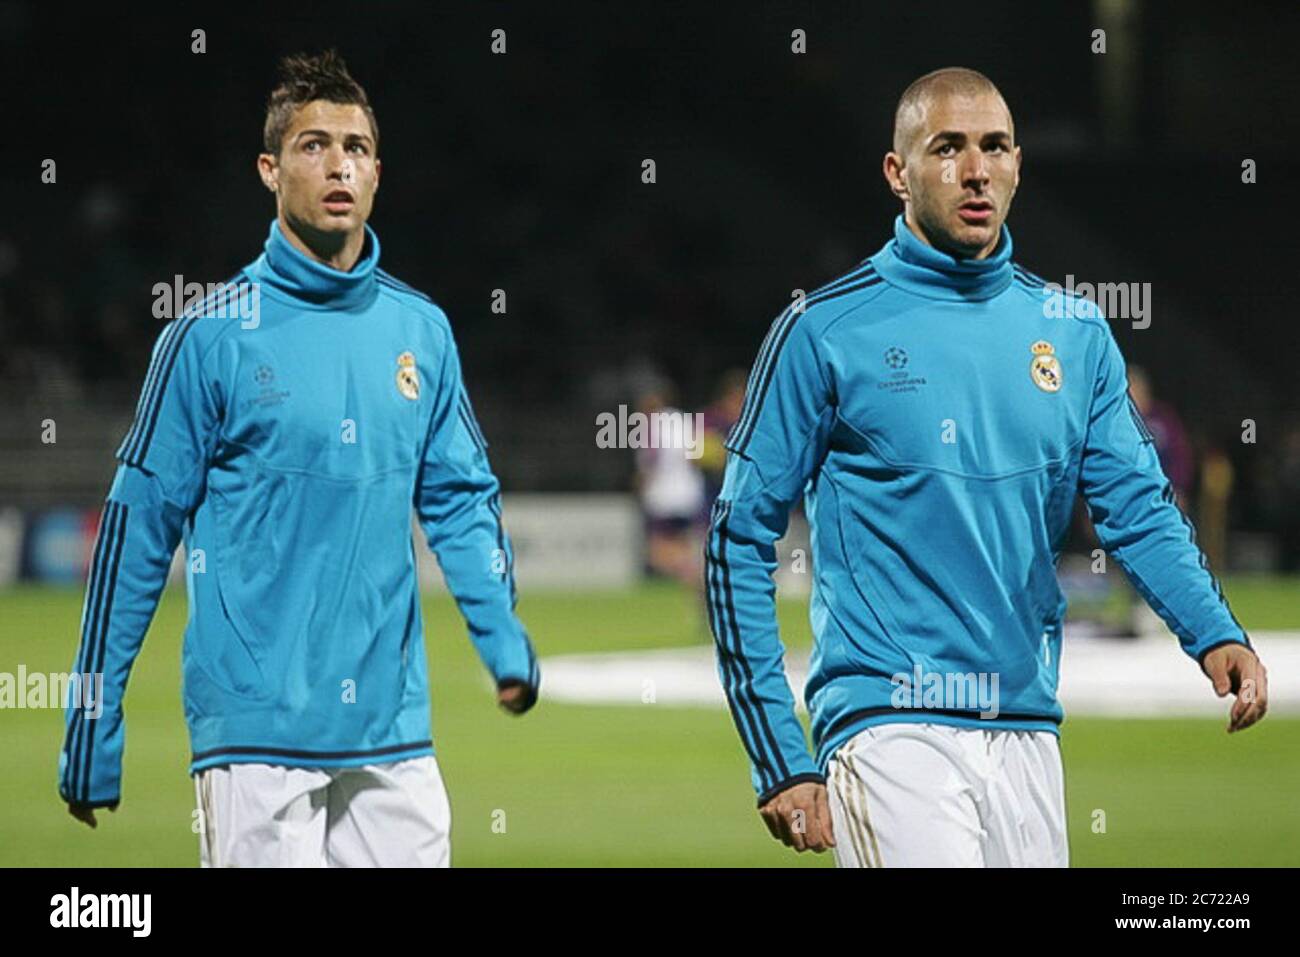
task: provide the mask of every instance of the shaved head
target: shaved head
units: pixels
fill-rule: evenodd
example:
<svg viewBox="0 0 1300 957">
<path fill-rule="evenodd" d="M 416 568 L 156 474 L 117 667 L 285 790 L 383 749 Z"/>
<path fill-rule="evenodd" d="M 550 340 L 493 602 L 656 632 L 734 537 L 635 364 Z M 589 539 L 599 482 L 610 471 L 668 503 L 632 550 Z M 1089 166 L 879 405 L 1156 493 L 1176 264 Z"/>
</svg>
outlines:
<svg viewBox="0 0 1300 957">
<path fill-rule="evenodd" d="M 990 79 L 978 71 L 959 67 L 950 67 L 937 70 L 920 77 L 908 86 L 901 96 L 896 109 L 893 136 L 893 151 L 904 156 L 913 145 L 917 135 L 924 128 L 926 112 L 934 98 L 946 96 L 961 96 L 971 98 L 987 94 L 994 95 L 1006 105 L 998 89 Z M 1007 107 L 1008 123 L 1012 125 L 1010 131 L 1014 139 L 1014 127 Z"/>
</svg>

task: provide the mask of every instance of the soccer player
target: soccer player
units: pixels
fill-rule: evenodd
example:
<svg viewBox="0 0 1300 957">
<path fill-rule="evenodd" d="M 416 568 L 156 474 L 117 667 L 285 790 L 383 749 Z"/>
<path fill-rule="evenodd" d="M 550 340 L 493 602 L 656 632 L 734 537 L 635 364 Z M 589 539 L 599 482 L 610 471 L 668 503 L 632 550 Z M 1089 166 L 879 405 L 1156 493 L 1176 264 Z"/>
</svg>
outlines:
<svg viewBox="0 0 1300 957">
<path fill-rule="evenodd" d="M 1127 396 L 1124 363 L 1105 319 L 1090 301 L 1062 296 L 1013 262 L 1012 238 L 1004 222 L 1019 181 L 1021 158 L 1009 109 L 991 81 L 972 70 L 950 68 L 922 76 L 902 94 L 883 174 L 903 206 L 891 240 L 859 267 L 788 308 L 772 325 L 750 376 L 743 415 L 728 437 L 729 461 L 705 549 L 720 678 L 749 758 L 761 816 L 774 837 L 800 851 L 832 848 L 840 866 L 1066 866 L 1068 853 L 1058 729 L 1063 713 L 1056 693 L 1065 603 L 1054 573 L 1077 492 L 1083 494 L 1101 542 L 1205 672 L 1217 695 L 1235 694 L 1228 731 L 1246 729 L 1266 713 L 1266 673 L 1202 558 L 1160 466 L 1149 432 Z M 810 756 L 785 678 L 774 610 L 775 541 L 786 531 L 788 509 L 802 491 L 812 532 L 814 644 L 806 693 L 815 750 Z"/>
<path fill-rule="evenodd" d="M 538 698 L 539 672 L 532 645 L 514 610 L 513 550 L 502 526 L 499 487 L 462 381 L 456 345 L 447 317 L 429 298 L 379 269 L 380 241 L 367 224 L 380 178 L 377 123 L 366 94 L 334 52 L 286 59 L 268 105 L 258 172 L 277 203 L 263 253 L 220 289 L 166 326 L 159 338 L 101 520 L 84 609 L 76 673 L 103 673 L 103 714 L 96 720 L 70 704 L 59 766 L 60 792 L 75 817 L 95 827 L 95 808 L 115 809 L 121 799 L 124 689 L 180 540 L 184 541 L 189 612 L 183 651 L 183 692 L 201 820 L 201 863 L 205 866 L 448 866 L 450 809 L 432 746 L 428 684 L 411 520 L 414 509 L 506 711 L 524 713 Z"/>
</svg>

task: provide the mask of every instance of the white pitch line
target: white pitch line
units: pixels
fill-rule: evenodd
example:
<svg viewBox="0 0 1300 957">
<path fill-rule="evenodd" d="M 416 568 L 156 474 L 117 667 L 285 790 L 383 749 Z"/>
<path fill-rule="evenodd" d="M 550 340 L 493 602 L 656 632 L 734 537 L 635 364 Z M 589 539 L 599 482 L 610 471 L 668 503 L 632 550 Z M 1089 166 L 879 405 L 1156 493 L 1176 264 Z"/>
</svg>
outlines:
<svg viewBox="0 0 1300 957">
<path fill-rule="evenodd" d="M 1184 654 L 1173 636 L 1124 639 L 1067 636 L 1063 650 L 1059 693 L 1067 715 L 1131 717 L 1225 716 L 1232 698 L 1218 699 L 1194 661 Z M 543 695 L 550 700 L 597 705 L 639 706 L 652 703 L 677 707 L 726 707 L 712 646 L 701 646 L 632 652 L 556 656 L 542 659 Z M 1300 713 L 1300 632 L 1258 632 L 1250 637 L 1268 669 L 1270 713 Z M 807 670 L 807 652 L 787 653 L 786 675 L 800 711 Z"/>
</svg>

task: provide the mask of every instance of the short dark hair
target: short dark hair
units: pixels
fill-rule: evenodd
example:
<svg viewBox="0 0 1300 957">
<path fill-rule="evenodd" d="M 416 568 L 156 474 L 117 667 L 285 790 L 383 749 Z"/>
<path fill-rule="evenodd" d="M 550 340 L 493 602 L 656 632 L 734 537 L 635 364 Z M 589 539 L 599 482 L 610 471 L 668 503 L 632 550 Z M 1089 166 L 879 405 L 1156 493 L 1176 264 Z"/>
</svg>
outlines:
<svg viewBox="0 0 1300 957">
<path fill-rule="evenodd" d="M 279 156 L 284 136 L 296 111 L 305 104 L 317 100 L 340 104 L 355 104 L 362 107 L 369 121 L 377 155 L 379 138 L 376 119 L 365 91 L 350 75 L 342 57 L 332 49 L 315 56 L 300 54 L 285 57 L 279 64 L 280 82 L 269 96 L 264 127 L 264 147 L 266 152 Z"/>
</svg>

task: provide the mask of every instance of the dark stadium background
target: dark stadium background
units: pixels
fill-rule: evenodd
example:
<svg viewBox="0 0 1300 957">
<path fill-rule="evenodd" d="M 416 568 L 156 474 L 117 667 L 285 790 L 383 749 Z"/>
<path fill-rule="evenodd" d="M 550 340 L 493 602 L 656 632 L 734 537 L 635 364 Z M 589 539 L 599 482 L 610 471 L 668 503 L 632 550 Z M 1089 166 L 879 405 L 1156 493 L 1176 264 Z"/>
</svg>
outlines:
<svg viewBox="0 0 1300 957">
<path fill-rule="evenodd" d="M 1010 219 L 1020 262 L 1047 279 L 1152 283 L 1154 320 L 1147 331 L 1113 324 L 1128 359 L 1149 369 L 1159 394 L 1179 409 L 1198 449 L 1221 448 L 1237 470 L 1230 520 L 1237 531 L 1275 534 L 1269 561 L 1298 563 L 1295 526 L 1300 509 L 1300 431 L 1294 313 L 1297 6 L 1117 3 L 1031 4 L 997 1 L 978 4 L 331 4 L 131 13 L 120 9 L 0 4 L 0 70 L 4 70 L 4 213 L 0 219 L 0 505 L 99 504 L 160 324 L 150 315 L 152 285 L 176 275 L 216 282 L 259 253 L 274 206 L 252 169 L 277 58 L 336 45 L 370 95 L 379 119 L 384 173 L 373 222 L 383 244 L 382 266 L 431 295 L 449 312 L 461 344 L 469 384 L 506 491 L 627 489 L 632 455 L 596 448 L 594 415 L 634 400 L 639 376 L 652 367 L 675 383 L 684 409 L 704 408 L 725 369 L 749 367 L 766 327 L 796 287 L 811 289 L 878 249 L 897 209 L 878 172 L 898 94 L 913 77 L 941 65 L 964 64 L 988 72 L 1009 99 L 1025 154 L 1024 180 Z M 40 421 L 59 422 L 58 456 L 40 444 Z M 507 30 L 507 55 L 490 53 L 490 30 Z M 42 159 L 57 159 L 57 185 L 40 183 Z M 1108 53 L 1090 53 L 1093 28 L 1107 28 Z M 640 183 L 641 159 L 656 160 L 658 183 Z M 508 313 L 488 311 L 495 288 L 507 290 Z M 1244 158 L 1258 163 L 1258 184 L 1240 182 Z M 206 30 L 207 53 L 190 53 L 192 29 Z M 807 54 L 790 52 L 794 28 L 807 31 Z M 1257 422 L 1257 443 L 1240 441 L 1243 418 Z"/>
</svg>

